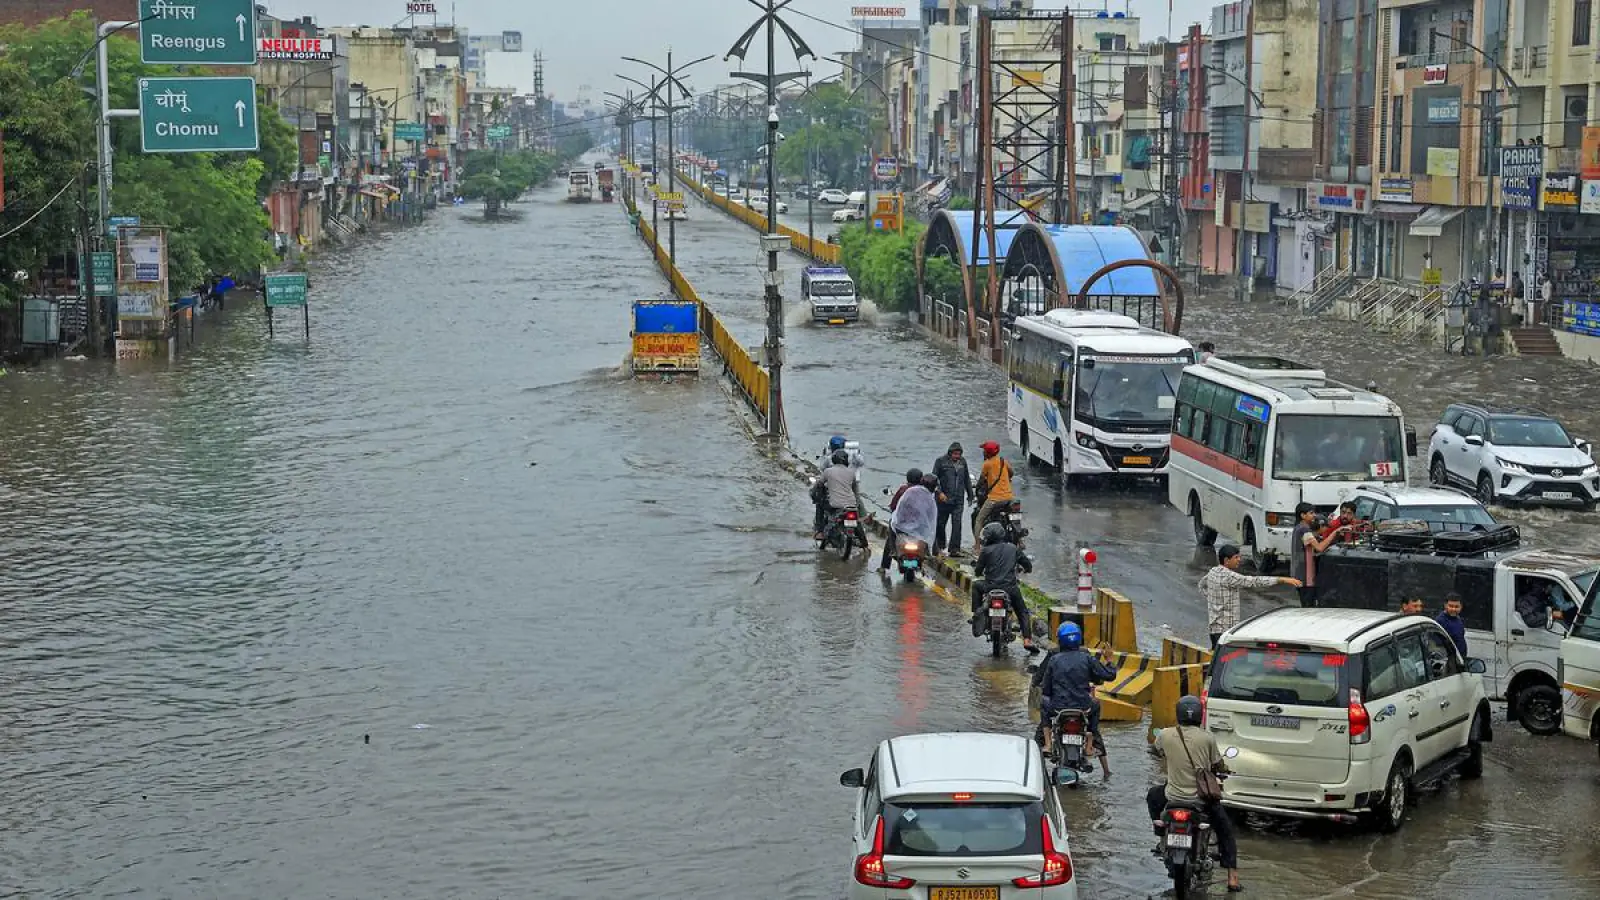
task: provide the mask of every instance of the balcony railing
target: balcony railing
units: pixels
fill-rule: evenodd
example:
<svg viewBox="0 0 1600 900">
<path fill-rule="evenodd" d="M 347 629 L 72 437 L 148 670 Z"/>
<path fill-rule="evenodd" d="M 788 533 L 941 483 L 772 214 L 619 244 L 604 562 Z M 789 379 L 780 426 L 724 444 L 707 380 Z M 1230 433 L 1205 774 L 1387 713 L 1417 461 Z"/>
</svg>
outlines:
<svg viewBox="0 0 1600 900">
<path fill-rule="evenodd" d="M 1458 49 L 1437 51 L 1430 53 L 1414 54 L 1397 58 L 1396 69 L 1403 69 L 1422 68 L 1429 65 L 1454 64 L 1470 64 L 1480 61 L 1476 51 L 1462 48 Z"/>
<path fill-rule="evenodd" d="M 1516 70 L 1527 71 L 1542 68 L 1548 65 L 1549 49 L 1547 45 L 1513 48 L 1511 67 Z"/>
</svg>

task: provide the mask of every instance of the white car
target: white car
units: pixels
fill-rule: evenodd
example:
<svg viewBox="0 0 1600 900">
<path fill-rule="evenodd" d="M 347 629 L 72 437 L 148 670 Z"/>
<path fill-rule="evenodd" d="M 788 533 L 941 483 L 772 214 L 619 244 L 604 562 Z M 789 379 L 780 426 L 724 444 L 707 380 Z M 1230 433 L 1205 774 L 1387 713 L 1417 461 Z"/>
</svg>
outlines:
<svg viewBox="0 0 1600 900">
<path fill-rule="evenodd" d="M 766 212 L 768 208 L 768 202 L 766 197 L 762 196 L 751 197 L 748 204 L 751 208 L 759 212 Z M 777 203 L 777 213 L 782 214 L 788 213 L 789 208 L 785 201 L 779 200 Z"/>
<path fill-rule="evenodd" d="M 855 206 L 850 206 L 834 212 L 831 218 L 833 222 L 840 223 L 854 221 L 859 221 L 864 219 L 864 210 Z"/>
<path fill-rule="evenodd" d="M 1577 503 L 1590 510 L 1600 501 L 1600 475 L 1587 442 L 1573 439 L 1555 418 L 1533 410 L 1498 408 L 1472 404 L 1452 404 L 1446 408 L 1429 441 L 1429 479 L 1435 485 L 1457 484 L 1470 489 L 1485 506 L 1499 500 L 1568 503 Z"/>
<path fill-rule="evenodd" d="M 867 769 L 851 769 L 840 776 L 841 785 L 858 788 L 853 813 L 855 854 L 848 897 L 852 900 L 911 898 L 923 900 L 1076 900 L 1078 894 L 1067 840 L 1066 823 L 1037 745 L 1026 736 L 976 733 L 934 733 L 890 738 L 879 745 Z"/>
<path fill-rule="evenodd" d="M 848 193 L 838 189 L 829 189 L 820 190 L 815 199 L 819 202 L 828 204 L 841 205 L 847 203 L 849 198 Z"/>
<path fill-rule="evenodd" d="M 1428 524 L 1431 531 L 1451 531 L 1494 530 L 1499 524 L 1484 506 L 1473 497 L 1461 491 L 1449 488 L 1397 486 L 1393 484 L 1369 483 L 1356 486 L 1348 499 L 1355 504 L 1355 513 L 1358 518 L 1374 524 L 1392 520 L 1422 521 Z"/>
<path fill-rule="evenodd" d="M 1487 669 L 1482 659 L 1462 660 L 1445 631 L 1431 619 L 1378 610 L 1282 607 L 1244 621 L 1220 637 L 1205 696 L 1205 727 L 1215 736 L 1232 776 L 1224 782 L 1224 806 L 1283 817 L 1352 822 L 1363 820 L 1385 833 L 1401 828 L 1413 790 L 1455 772 L 1468 779 L 1482 777 L 1482 743 L 1492 740 L 1491 715 L 1481 674 Z"/>
</svg>

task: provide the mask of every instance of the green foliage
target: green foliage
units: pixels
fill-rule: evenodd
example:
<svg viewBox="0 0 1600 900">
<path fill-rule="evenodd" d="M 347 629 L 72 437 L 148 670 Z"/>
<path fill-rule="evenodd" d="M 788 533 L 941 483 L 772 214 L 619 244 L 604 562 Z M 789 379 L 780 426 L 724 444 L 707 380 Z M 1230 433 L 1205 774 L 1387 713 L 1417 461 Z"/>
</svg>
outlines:
<svg viewBox="0 0 1600 900">
<path fill-rule="evenodd" d="M 111 206 L 116 215 L 139 215 L 144 223 L 168 228 L 169 284 L 176 293 L 199 285 L 211 273 L 247 274 L 275 258 L 268 239 L 269 221 L 259 202 L 274 182 L 289 178 L 299 164 L 296 134 L 269 103 L 257 104 L 262 148 L 257 154 L 143 154 L 136 120 L 116 119 L 112 127 L 114 189 Z M 54 165 L 68 170 L 94 161 L 91 97 L 78 89 L 93 84 L 95 28 L 88 13 L 77 13 L 30 29 L 14 25 L 0 28 L 0 45 L 5 46 L 5 64 L 25 71 L 24 82 L 0 80 L 0 117 L 9 109 L 51 108 L 59 118 L 69 139 L 58 140 L 48 149 Z M 138 45 L 129 31 L 106 40 L 112 107 L 137 107 L 137 78 L 177 72 L 172 67 L 146 66 L 139 61 Z M 47 224 L 42 231 L 34 226 L 14 237 L 43 241 L 58 252 L 71 242 L 58 227 L 52 234 Z M 7 180 L 13 181 L 12 139 L 8 134 Z M 12 251 L 10 239 L 1 253 Z"/>
<path fill-rule="evenodd" d="M 915 263 L 915 247 L 921 240 L 924 226 L 914 220 L 907 222 L 904 235 L 894 232 L 869 232 L 864 224 L 846 226 L 840 233 L 841 261 L 857 283 L 863 295 L 871 299 L 882 309 L 893 311 L 906 311 L 915 307 L 917 299 Z"/>
<path fill-rule="evenodd" d="M 462 166 L 463 179 L 457 190 L 465 199 L 484 200 L 486 215 L 495 216 L 501 207 L 514 201 L 527 190 L 547 180 L 557 167 L 556 159 L 548 154 L 535 151 L 521 151 L 506 153 L 488 150 L 470 152 Z"/>
<path fill-rule="evenodd" d="M 804 179 L 811 173 L 836 185 L 854 184 L 858 179 L 860 157 L 864 154 L 871 156 L 870 135 L 879 134 L 882 123 L 860 94 L 852 95 L 837 83 L 820 85 L 804 96 L 795 106 L 793 119 L 803 124 L 793 130 L 785 128 L 786 141 L 778 147 L 779 172 L 787 177 Z"/>
<path fill-rule="evenodd" d="M 960 268 L 949 256 L 937 255 L 924 261 L 923 281 L 924 291 L 932 298 L 953 304 L 958 307 L 964 306 L 962 299 L 963 288 Z"/>
<path fill-rule="evenodd" d="M 953 195 L 950 199 L 944 206 L 945 209 L 954 210 L 972 210 L 974 207 L 972 197 L 964 195 Z"/>
<path fill-rule="evenodd" d="M 586 129 L 574 128 L 566 131 L 556 141 L 556 154 L 560 159 L 568 161 L 575 160 L 593 147 L 593 137 Z"/>
</svg>

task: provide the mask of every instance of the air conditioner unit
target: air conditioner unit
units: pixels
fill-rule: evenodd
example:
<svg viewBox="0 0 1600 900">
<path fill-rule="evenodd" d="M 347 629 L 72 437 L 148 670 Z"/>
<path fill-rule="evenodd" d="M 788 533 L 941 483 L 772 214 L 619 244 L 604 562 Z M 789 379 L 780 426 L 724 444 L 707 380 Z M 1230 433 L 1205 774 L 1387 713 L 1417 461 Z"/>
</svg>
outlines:
<svg viewBox="0 0 1600 900">
<path fill-rule="evenodd" d="M 1587 108 L 1588 102 L 1585 96 L 1569 96 L 1565 98 L 1564 112 L 1566 120 L 1583 120 L 1587 118 L 1588 112 Z"/>
</svg>

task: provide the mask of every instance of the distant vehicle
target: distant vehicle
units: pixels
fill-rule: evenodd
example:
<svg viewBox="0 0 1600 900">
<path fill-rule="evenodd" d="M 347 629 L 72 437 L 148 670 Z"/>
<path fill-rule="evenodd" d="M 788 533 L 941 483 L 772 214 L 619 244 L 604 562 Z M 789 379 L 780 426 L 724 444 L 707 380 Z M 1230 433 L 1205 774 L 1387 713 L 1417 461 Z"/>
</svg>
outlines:
<svg viewBox="0 0 1600 900">
<path fill-rule="evenodd" d="M 796 199 L 812 199 L 812 194 L 813 190 L 810 186 L 802 184 L 796 187 L 792 192 L 792 196 Z"/>
<path fill-rule="evenodd" d="M 1197 545 L 1212 546 L 1220 536 L 1249 550 L 1261 571 L 1287 559 L 1297 503 L 1309 502 L 1322 514 L 1332 514 L 1358 483 L 1375 482 L 1398 486 L 1406 484 L 1409 457 L 1416 455 L 1416 433 L 1405 425 L 1400 407 L 1383 395 L 1334 382 L 1323 371 L 1280 358 L 1261 356 L 1214 356 L 1205 362 L 1183 368 L 1171 430 L 1171 464 L 1168 476 L 1169 503 L 1190 515 Z"/>
<path fill-rule="evenodd" d="M 600 189 L 603 202 L 613 202 L 615 187 L 613 170 L 596 163 L 596 176 Z"/>
<path fill-rule="evenodd" d="M 1557 419 L 1536 410 L 1457 403 L 1447 407 L 1431 435 L 1429 447 L 1429 480 L 1435 485 L 1457 484 L 1475 492 L 1480 502 L 1486 505 L 1500 500 L 1534 502 L 1575 503 L 1592 510 L 1600 500 L 1600 474 L 1587 441 L 1572 438 Z"/>
<path fill-rule="evenodd" d="M 567 198 L 568 202 L 581 203 L 591 202 L 593 197 L 593 182 L 590 171 L 583 169 L 572 169 L 568 175 L 569 189 Z"/>
<path fill-rule="evenodd" d="M 810 303 L 813 321 L 831 324 L 842 324 L 859 319 L 859 301 L 854 281 L 843 267 L 812 266 L 803 269 L 800 287 L 802 301 Z"/>
<path fill-rule="evenodd" d="M 836 223 L 841 223 L 853 221 L 862 221 L 865 217 L 864 205 L 851 204 L 842 209 L 836 211 L 831 215 L 831 220 Z"/>
<path fill-rule="evenodd" d="M 748 201 L 748 205 L 756 211 L 764 213 L 768 211 L 768 199 L 764 196 L 757 196 L 752 198 Z M 784 214 L 788 212 L 789 208 L 786 202 L 779 200 L 777 202 L 777 213 Z"/>
<path fill-rule="evenodd" d="M 678 207 L 667 207 L 663 209 L 662 218 L 666 221 L 674 221 L 678 222 L 687 221 L 688 217 L 686 208 L 680 206 Z"/>
<path fill-rule="evenodd" d="M 1302 609 L 1284 606 L 1244 621 L 1221 636 L 1204 696 L 1206 729 L 1218 734 L 1231 775 L 1223 786 L 1223 805 L 1248 812 L 1350 823 L 1360 820 L 1385 833 L 1402 827 L 1415 790 L 1454 772 L 1473 780 L 1483 775 L 1483 743 L 1492 740 L 1492 720 L 1483 680 L 1484 660 L 1462 659 L 1447 633 L 1430 618 L 1363 609 Z"/>
<path fill-rule="evenodd" d="M 1189 341 L 1144 327 L 1131 317 L 1099 311 L 1057 309 L 1038 316 L 1020 316 L 1013 321 L 1007 359 L 1009 379 L 1007 407 L 1008 434 L 1026 455 L 1052 465 L 1072 479 L 1085 475 L 1157 476 L 1167 472 L 1172 415 L 1180 374 L 1195 358 Z"/>
<path fill-rule="evenodd" d="M 1025 736 L 972 733 L 935 733 L 895 737 L 880 743 L 866 769 L 854 768 L 840 775 L 840 784 L 858 790 L 852 807 L 854 860 L 848 900 L 887 900 L 888 896 L 1001 900 L 1075 900 L 1078 896 L 1064 816 L 1038 746 Z"/>
<path fill-rule="evenodd" d="M 1561 645 L 1568 626 L 1600 575 L 1600 556 L 1518 548 L 1516 529 L 1506 525 L 1493 532 L 1444 532 L 1415 547 L 1406 535 L 1377 535 L 1373 546 L 1334 546 L 1320 557 L 1317 569 L 1318 605 L 1394 611 L 1409 597 L 1422 597 L 1431 605 L 1452 591 L 1464 598 L 1463 617 L 1469 648 L 1489 664 L 1485 679 L 1489 698 L 1507 702 L 1507 715 L 1534 734 L 1551 735 L 1561 730 Z"/>
<path fill-rule="evenodd" d="M 847 203 L 849 199 L 849 195 L 845 192 L 841 190 L 830 188 L 819 190 L 815 200 L 822 203 L 840 205 Z"/>
<path fill-rule="evenodd" d="M 1424 488 L 1373 483 L 1357 485 L 1348 499 L 1354 502 L 1357 517 L 1373 524 L 1395 520 L 1425 522 L 1431 532 L 1486 530 L 1497 528 L 1499 524 L 1482 504 L 1469 495 L 1452 489 Z"/>
<path fill-rule="evenodd" d="M 692 301 L 660 298 L 653 300 L 636 301 L 633 306 L 632 351 L 631 366 L 634 375 L 697 374 L 700 366 L 698 304 Z"/>
</svg>

